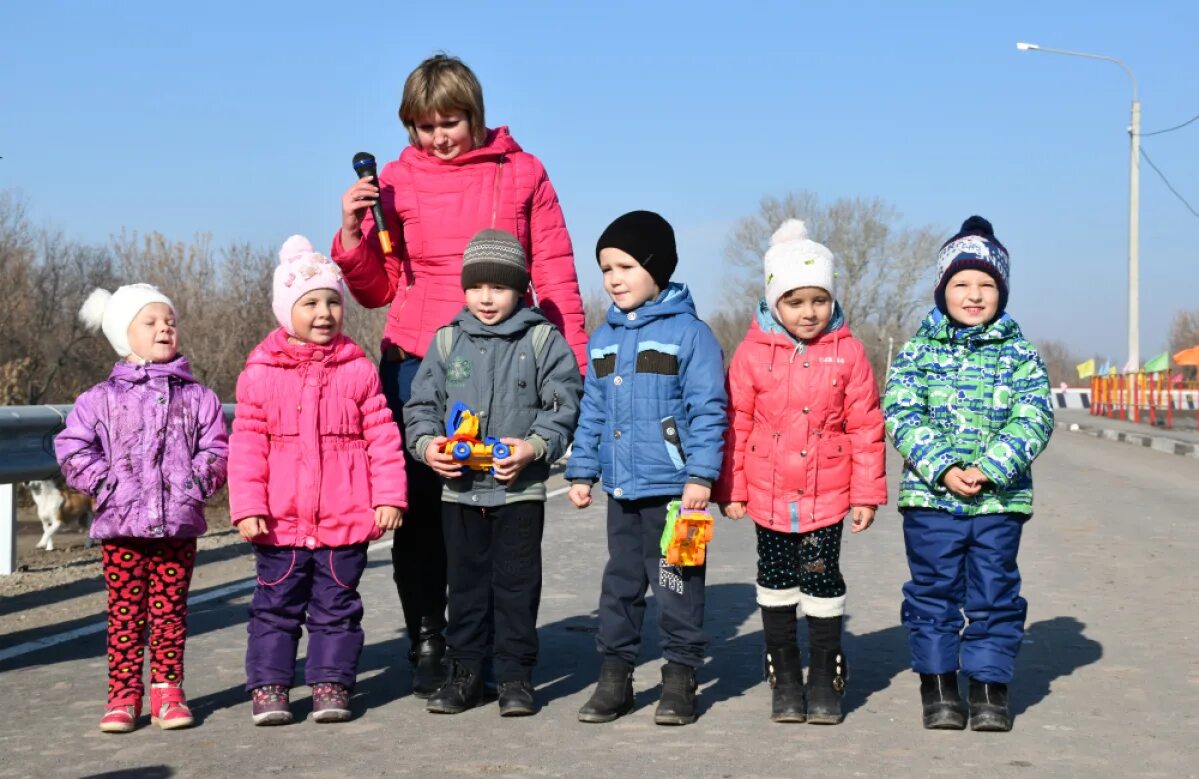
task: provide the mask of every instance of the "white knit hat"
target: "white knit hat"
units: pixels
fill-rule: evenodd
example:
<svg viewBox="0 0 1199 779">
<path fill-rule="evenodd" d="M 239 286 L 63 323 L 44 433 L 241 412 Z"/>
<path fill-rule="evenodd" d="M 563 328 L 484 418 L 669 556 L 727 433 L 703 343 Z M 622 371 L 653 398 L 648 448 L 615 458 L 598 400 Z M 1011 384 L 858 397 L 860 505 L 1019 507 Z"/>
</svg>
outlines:
<svg viewBox="0 0 1199 779">
<path fill-rule="evenodd" d="M 775 313 L 778 299 L 791 290 L 802 287 L 819 287 L 835 297 L 834 280 L 834 256 L 828 248 L 810 239 L 804 222 L 797 219 L 788 219 L 772 234 L 770 246 L 765 255 L 766 299 L 770 312 Z"/>
<path fill-rule="evenodd" d="M 174 312 L 175 308 L 171 300 L 155 287 L 149 284 L 139 283 L 119 287 L 114 293 L 97 287 L 86 299 L 79 312 L 80 321 L 92 332 L 102 331 L 118 355 L 123 358 L 133 353 L 128 338 L 128 330 L 135 317 L 145 306 L 155 303 L 165 304 Z"/>
</svg>

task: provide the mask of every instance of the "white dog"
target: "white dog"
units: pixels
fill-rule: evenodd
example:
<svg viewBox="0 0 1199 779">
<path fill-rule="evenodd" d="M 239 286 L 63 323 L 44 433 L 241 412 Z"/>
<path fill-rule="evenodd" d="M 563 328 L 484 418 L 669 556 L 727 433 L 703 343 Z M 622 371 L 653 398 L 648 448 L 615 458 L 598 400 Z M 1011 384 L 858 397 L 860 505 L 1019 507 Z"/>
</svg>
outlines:
<svg viewBox="0 0 1199 779">
<path fill-rule="evenodd" d="M 53 536 L 65 525 L 76 525 L 84 534 L 89 530 L 92 517 L 92 500 L 82 493 L 67 488 L 59 479 L 32 481 L 26 483 L 37 508 L 37 513 L 43 527 L 43 534 L 36 547 L 48 551 L 54 551 Z M 89 536 L 84 546 L 91 547 L 93 543 Z"/>
</svg>

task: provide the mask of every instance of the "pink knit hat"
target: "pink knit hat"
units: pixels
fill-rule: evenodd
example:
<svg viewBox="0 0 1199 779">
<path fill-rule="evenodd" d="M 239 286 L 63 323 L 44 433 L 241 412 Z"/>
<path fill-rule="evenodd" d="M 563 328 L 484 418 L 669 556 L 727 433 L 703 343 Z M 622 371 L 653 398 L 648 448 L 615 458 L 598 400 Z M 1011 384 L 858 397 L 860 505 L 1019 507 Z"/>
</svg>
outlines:
<svg viewBox="0 0 1199 779">
<path fill-rule="evenodd" d="M 279 252 L 280 262 L 274 273 L 272 307 L 278 322 L 290 335 L 295 336 L 291 315 L 294 304 L 307 293 L 319 289 L 332 289 L 338 291 L 344 299 L 347 295 L 340 269 L 332 260 L 314 250 L 309 240 L 302 235 L 293 235 L 285 241 Z"/>
</svg>

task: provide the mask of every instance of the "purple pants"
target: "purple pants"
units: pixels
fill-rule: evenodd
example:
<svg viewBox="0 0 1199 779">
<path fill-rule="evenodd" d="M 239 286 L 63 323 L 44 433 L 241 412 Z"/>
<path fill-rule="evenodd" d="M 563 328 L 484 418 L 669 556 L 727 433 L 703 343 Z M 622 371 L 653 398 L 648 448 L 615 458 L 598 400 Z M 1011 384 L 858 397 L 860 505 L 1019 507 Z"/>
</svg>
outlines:
<svg viewBox="0 0 1199 779">
<path fill-rule="evenodd" d="M 258 584 L 249 608 L 248 641 L 246 660 L 247 690 L 270 684 L 292 686 L 301 627 L 306 624 L 309 637 L 305 667 L 305 683 L 334 682 L 353 688 L 364 639 L 361 623 L 364 608 L 357 587 L 367 563 L 367 544 L 313 549 L 255 545 Z"/>
</svg>

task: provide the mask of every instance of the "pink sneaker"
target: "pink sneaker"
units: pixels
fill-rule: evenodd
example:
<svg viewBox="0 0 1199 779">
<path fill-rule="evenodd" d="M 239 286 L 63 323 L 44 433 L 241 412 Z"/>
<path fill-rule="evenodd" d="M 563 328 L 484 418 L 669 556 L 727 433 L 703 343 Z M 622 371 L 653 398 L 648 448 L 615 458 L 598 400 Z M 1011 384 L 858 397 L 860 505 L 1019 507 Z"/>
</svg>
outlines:
<svg viewBox="0 0 1199 779">
<path fill-rule="evenodd" d="M 150 695 L 151 722 L 164 730 L 187 728 L 193 725 L 194 719 L 187 705 L 185 696 L 181 686 L 169 683 L 151 684 Z"/>
<path fill-rule="evenodd" d="M 101 732 L 110 733 L 126 733 L 135 730 L 137 720 L 140 715 L 141 702 L 140 698 L 135 700 L 115 701 L 108 704 L 99 726 Z"/>
</svg>

